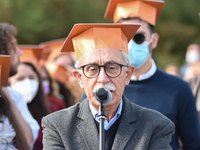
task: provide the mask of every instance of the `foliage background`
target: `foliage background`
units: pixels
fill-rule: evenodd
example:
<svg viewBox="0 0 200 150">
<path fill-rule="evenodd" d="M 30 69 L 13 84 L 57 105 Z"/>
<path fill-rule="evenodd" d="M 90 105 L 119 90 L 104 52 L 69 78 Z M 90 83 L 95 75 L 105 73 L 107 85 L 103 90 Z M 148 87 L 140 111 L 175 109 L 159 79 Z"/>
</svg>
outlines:
<svg viewBox="0 0 200 150">
<path fill-rule="evenodd" d="M 7 22 L 16 26 L 18 30 L 18 34 L 17 38 L 19 44 L 39 44 L 39 43 L 66 37 L 75 23 L 105 23 L 112 22 L 112 20 L 104 20 L 104 14 L 109 0 L 32 0 L 34 1 L 26 0 L 0 0 L 0 22 Z M 153 56 L 156 62 L 161 69 L 165 69 L 165 66 L 170 63 L 176 63 L 179 67 L 184 64 L 185 53 L 188 45 L 192 42 L 200 42 L 200 18 L 197 16 L 200 11 L 200 0 L 165 0 L 165 4 L 159 19 L 154 30 L 160 34 L 160 39 L 157 48 L 153 52 Z"/>
</svg>

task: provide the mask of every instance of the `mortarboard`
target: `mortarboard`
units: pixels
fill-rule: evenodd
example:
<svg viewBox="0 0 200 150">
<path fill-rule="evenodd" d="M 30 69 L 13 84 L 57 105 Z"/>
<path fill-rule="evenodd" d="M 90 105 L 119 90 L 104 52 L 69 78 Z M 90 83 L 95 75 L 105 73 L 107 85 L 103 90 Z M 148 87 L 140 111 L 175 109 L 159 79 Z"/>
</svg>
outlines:
<svg viewBox="0 0 200 150">
<path fill-rule="evenodd" d="M 104 18 L 109 19 L 113 19 L 114 24 L 115 23 L 119 21 L 119 20 L 123 18 L 134 17 L 138 17 L 154 26 L 155 26 L 156 23 L 159 17 L 165 2 L 160 0 L 110 0 L 105 13 Z"/>
<path fill-rule="evenodd" d="M 8 81 L 10 70 L 10 56 L 8 55 L 0 55 L 0 86 L 4 86 L 4 87 L 8 86 Z"/>
<path fill-rule="evenodd" d="M 116 24 L 110 23 L 112 24 L 75 24 L 72 29 L 64 43 L 61 49 L 61 52 L 71 52 L 75 51 L 76 59 L 78 60 L 85 52 L 99 48 L 103 48 L 107 47 L 119 49 L 119 50 L 123 51 L 128 54 L 128 43 L 130 40 L 134 35 L 140 26 L 139 24 Z"/>
<path fill-rule="evenodd" d="M 41 58 L 43 49 L 41 46 L 35 45 L 18 45 L 18 48 L 23 51 L 23 53 L 19 58 L 21 62 L 28 62 L 33 64 L 34 65 L 36 66 L 34 67 L 38 67 L 40 58 Z"/>
<path fill-rule="evenodd" d="M 67 69 L 63 66 L 58 64 L 57 62 L 48 60 L 45 62 L 45 66 L 46 68 L 53 78 L 54 78 L 64 85 L 66 85 L 66 84 L 68 80 Z"/>
<path fill-rule="evenodd" d="M 40 45 L 44 48 L 44 52 L 47 57 L 47 59 L 52 60 L 53 60 L 60 55 L 66 52 L 60 52 L 60 50 L 65 40 L 65 38 L 61 39 L 58 39 L 45 42 L 40 43 L 39 45 Z"/>
</svg>

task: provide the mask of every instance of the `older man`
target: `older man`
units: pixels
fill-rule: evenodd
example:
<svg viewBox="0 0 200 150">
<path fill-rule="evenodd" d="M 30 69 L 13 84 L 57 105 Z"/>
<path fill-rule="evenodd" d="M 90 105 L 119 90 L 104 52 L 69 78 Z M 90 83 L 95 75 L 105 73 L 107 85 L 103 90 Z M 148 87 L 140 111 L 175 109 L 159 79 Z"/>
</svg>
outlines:
<svg viewBox="0 0 200 150">
<path fill-rule="evenodd" d="M 97 150 L 99 145 L 98 134 L 99 123 L 98 116 L 98 111 L 100 104 L 95 97 L 95 92 L 100 88 L 105 88 L 111 91 L 112 97 L 111 102 L 105 105 L 106 119 L 104 123 L 105 135 L 105 150 L 131 150 L 133 149 L 138 150 L 157 149 L 170 150 L 169 142 L 174 131 L 174 124 L 163 115 L 156 111 L 144 108 L 136 105 L 123 96 L 125 85 L 128 85 L 132 74 L 134 70 L 134 66 L 130 66 L 130 59 L 128 55 L 128 42 L 137 30 L 140 25 L 97 24 L 76 24 L 70 33 L 63 46 L 61 51 L 75 51 L 77 60 L 75 65 L 77 69 L 72 72 L 84 90 L 88 98 L 82 102 L 63 110 L 49 115 L 43 118 L 42 123 L 44 136 L 43 137 L 43 142 L 44 150 L 50 149 L 87 150 Z"/>
</svg>

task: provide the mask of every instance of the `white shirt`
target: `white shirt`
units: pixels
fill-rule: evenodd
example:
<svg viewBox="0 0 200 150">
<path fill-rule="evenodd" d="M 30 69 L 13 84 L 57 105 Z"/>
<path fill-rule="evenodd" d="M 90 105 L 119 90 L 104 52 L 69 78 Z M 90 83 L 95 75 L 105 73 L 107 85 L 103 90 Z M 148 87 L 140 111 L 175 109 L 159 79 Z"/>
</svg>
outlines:
<svg viewBox="0 0 200 150">
<path fill-rule="evenodd" d="M 118 110 L 114 117 L 108 122 L 106 118 L 104 121 L 104 129 L 107 130 L 111 127 L 120 116 L 121 115 L 123 102 L 121 98 L 120 106 L 119 104 Z M 98 118 L 98 113 L 89 102 L 89 107 L 93 116 L 94 120 L 95 119 L 99 124 L 100 122 Z"/>
<path fill-rule="evenodd" d="M 137 77 L 132 75 L 131 80 L 131 81 L 135 81 L 138 80 L 139 81 L 147 79 L 154 75 L 154 73 L 155 73 L 157 68 L 153 59 L 151 59 L 152 65 L 149 71 L 144 74 L 143 74 L 139 76 L 139 79 L 135 78 Z"/>
<path fill-rule="evenodd" d="M 0 120 L 3 122 L 0 122 L 0 150 L 17 150 L 13 145 L 13 140 L 15 137 L 16 133 L 12 126 L 12 125 L 7 117 L 2 115 L 0 118 Z"/>
<path fill-rule="evenodd" d="M 8 85 L 8 89 L 11 97 L 15 103 L 17 107 L 21 113 L 26 122 L 28 123 L 32 131 L 34 139 L 32 143 L 32 147 L 34 143 L 38 136 L 38 132 L 40 128 L 40 127 L 37 122 L 32 116 L 28 109 L 26 100 L 25 99 L 20 93 L 13 89 L 9 86 Z"/>
</svg>

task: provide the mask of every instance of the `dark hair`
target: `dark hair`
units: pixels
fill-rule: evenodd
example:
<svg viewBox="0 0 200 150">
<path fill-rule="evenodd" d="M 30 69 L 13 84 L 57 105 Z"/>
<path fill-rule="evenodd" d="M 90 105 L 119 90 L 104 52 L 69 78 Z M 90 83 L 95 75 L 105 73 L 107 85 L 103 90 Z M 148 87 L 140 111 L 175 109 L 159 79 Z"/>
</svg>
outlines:
<svg viewBox="0 0 200 150">
<path fill-rule="evenodd" d="M 74 97 L 68 88 L 65 87 L 62 83 L 55 79 L 56 80 L 52 79 L 52 77 L 48 71 L 45 66 L 41 66 L 41 70 L 42 68 L 47 74 L 50 84 L 50 91 L 49 95 L 62 99 L 65 102 L 66 106 L 67 107 L 71 106 L 74 104 L 74 100 L 75 98 Z M 54 84 L 56 83 L 58 86 L 58 95 L 55 95 L 55 87 L 53 87 L 53 82 L 55 82 Z"/>
<path fill-rule="evenodd" d="M 41 66 L 41 69 L 46 73 L 48 80 L 50 84 L 50 93 L 47 95 L 53 95 L 54 97 L 53 92 L 53 85 L 52 87 L 53 80 L 50 74 L 46 68 L 45 66 Z M 43 80 L 43 79 L 42 78 L 42 80 Z"/>
<path fill-rule="evenodd" d="M 8 116 L 10 114 L 8 114 L 10 106 L 9 107 L 9 103 L 6 96 L 2 90 L 1 86 L 0 89 L 0 119 L 2 115 Z"/>
<path fill-rule="evenodd" d="M 146 22 L 148 25 L 148 27 L 151 35 L 152 34 L 154 33 L 154 26 L 147 22 L 143 20 L 139 17 L 129 17 L 127 18 L 122 18 L 116 23 L 122 23 L 123 21 L 132 20 L 137 20 Z"/>
<path fill-rule="evenodd" d="M 41 66 L 40 68 L 45 72 L 47 76 L 47 80 L 49 81 L 50 85 L 50 91 L 48 95 L 51 96 L 58 98 L 63 100 L 63 96 L 59 93 L 59 86 L 56 80 L 54 79 L 46 68 L 45 66 Z M 43 78 L 42 80 L 44 80 Z"/>
<path fill-rule="evenodd" d="M 37 119 L 41 120 L 42 118 L 43 117 L 50 113 L 51 112 L 50 108 L 50 104 L 49 104 L 47 99 L 45 95 L 43 90 L 42 81 L 41 77 L 39 73 L 36 69 L 36 67 L 32 64 L 28 62 L 22 62 L 20 63 L 28 66 L 31 67 L 31 68 L 37 75 L 39 82 L 39 86 L 38 91 L 36 95 L 31 102 L 32 103 L 28 103 L 28 106 L 29 110 L 34 118 Z"/>
<path fill-rule="evenodd" d="M 11 50 L 15 50 L 16 52 L 16 45 L 15 47 L 14 43 L 10 42 L 12 41 L 12 37 L 15 37 L 17 33 L 17 32 L 16 28 L 12 25 L 10 25 L 7 23 L 0 23 L 0 54 L 2 54 L 9 55 Z"/>
</svg>

